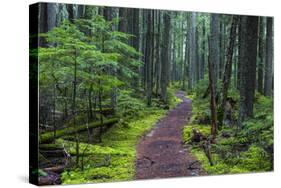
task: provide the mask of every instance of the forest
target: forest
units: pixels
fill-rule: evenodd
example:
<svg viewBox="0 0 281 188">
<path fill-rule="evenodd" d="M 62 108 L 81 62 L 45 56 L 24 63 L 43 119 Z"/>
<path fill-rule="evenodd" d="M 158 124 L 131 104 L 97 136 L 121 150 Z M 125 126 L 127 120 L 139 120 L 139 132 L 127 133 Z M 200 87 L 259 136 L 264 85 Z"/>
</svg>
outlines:
<svg viewBox="0 0 281 188">
<path fill-rule="evenodd" d="M 97 182 L 123 181 L 141 179 L 243 173 L 272 171 L 274 166 L 273 149 L 273 97 L 274 93 L 273 74 L 273 17 L 251 16 L 145 9 L 49 3 L 38 3 L 39 37 L 31 36 L 30 40 L 38 40 L 39 49 L 30 49 L 30 55 L 38 56 L 39 64 L 38 72 L 39 88 L 38 94 L 39 106 L 39 167 L 36 171 L 40 185 L 90 183 Z"/>
</svg>

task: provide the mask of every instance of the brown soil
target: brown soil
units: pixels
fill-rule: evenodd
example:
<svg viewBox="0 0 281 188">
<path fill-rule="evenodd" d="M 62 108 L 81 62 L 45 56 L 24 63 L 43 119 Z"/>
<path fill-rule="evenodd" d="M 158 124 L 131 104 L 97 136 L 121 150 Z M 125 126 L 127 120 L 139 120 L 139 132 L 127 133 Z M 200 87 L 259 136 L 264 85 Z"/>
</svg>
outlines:
<svg viewBox="0 0 281 188">
<path fill-rule="evenodd" d="M 142 138 L 137 146 L 136 178 L 137 179 L 167 178 L 170 177 L 196 176 L 205 174 L 200 165 L 200 164 L 183 145 L 182 138 L 182 130 L 184 126 L 189 120 L 191 118 L 192 108 L 192 101 L 186 98 L 184 92 L 178 92 L 176 96 L 183 100 L 176 108 L 168 112 L 167 116 L 161 119 L 149 133 Z"/>
</svg>

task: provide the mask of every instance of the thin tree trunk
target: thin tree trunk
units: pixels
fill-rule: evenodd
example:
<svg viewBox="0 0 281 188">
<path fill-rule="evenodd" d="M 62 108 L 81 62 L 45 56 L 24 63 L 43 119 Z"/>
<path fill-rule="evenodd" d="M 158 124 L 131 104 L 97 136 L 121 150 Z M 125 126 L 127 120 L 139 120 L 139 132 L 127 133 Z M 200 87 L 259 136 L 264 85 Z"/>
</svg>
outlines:
<svg viewBox="0 0 281 188">
<path fill-rule="evenodd" d="M 222 86 L 222 101 L 220 109 L 222 110 L 222 120 L 223 122 L 226 102 L 228 91 L 229 86 L 230 86 L 232 70 L 232 63 L 233 51 L 236 38 L 236 30 L 238 21 L 238 17 L 237 16 L 233 16 L 232 19 L 231 31 L 230 32 L 229 43 L 227 51 L 227 58 L 226 60 L 224 72 Z"/>
<path fill-rule="evenodd" d="M 56 142 L 56 128 L 57 130 L 56 123 L 56 116 L 55 118 L 56 114 L 56 84 L 54 84 L 53 91 L 53 98 L 54 96 L 53 101 L 53 115 L 52 113 L 53 117 L 53 125 L 54 131 L 53 129 L 54 137 L 54 142 Z"/>
<path fill-rule="evenodd" d="M 73 102 L 72 107 L 73 121 L 75 127 L 76 125 L 76 95 L 77 91 L 76 93 L 77 81 L 77 51 L 75 48 L 75 52 L 74 57 L 75 57 L 74 62 L 74 72 L 73 89 Z M 76 131 L 75 135 L 76 145 L 76 165 L 78 168 L 79 164 L 79 135 L 77 131 Z"/>
<path fill-rule="evenodd" d="M 216 101 L 215 99 L 216 97 L 215 83 L 214 79 L 215 77 L 214 72 L 215 66 L 212 60 L 213 51 L 210 49 L 212 49 L 212 45 L 214 38 L 210 38 L 209 41 L 209 55 L 208 62 L 209 74 L 209 78 L 210 96 L 211 94 L 210 100 L 211 118 L 211 134 L 213 137 L 214 140 L 217 134 L 217 118 Z"/>
<path fill-rule="evenodd" d="M 267 19 L 266 28 L 266 57 L 265 70 L 264 89 L 264 95 L 267 96 L 271 96 L 272 94 L 272 84 L 273 86 L 272 78 L 272 74 L 273 56 L 273 19 L 272 17 L 268 17 Z"/>
<path fill-rule="evenodd" d="M 263 17 L 260 17 L 259 20 L 259 32 L 258 55 L 259 59 L 258 60 L 258 75 L 257 88 L 259 93 L 263 94 L 263 89 L 264 83 L 263 85 L 264 71 L 264 58 L 265 54 L 264 45 L 264 21 Z"/>
<path fill-rule="evenodd" d="M 147 103 L 149 107 L 151 105 L 152 91 L 152 82 L 151 84 L 152 78 L 152 61 L 151 63 L 152 57 L 152 53 L 151 55 L 152 49 L 151 50 L 152 46 L 152 36 L 151 38 L 152 32 L 152 10 L 146 10 L 147 12 L 147 26 L 146 43 L 146 51 L 145 56 L 146 80 L 146 93 Z"/>
</svg>

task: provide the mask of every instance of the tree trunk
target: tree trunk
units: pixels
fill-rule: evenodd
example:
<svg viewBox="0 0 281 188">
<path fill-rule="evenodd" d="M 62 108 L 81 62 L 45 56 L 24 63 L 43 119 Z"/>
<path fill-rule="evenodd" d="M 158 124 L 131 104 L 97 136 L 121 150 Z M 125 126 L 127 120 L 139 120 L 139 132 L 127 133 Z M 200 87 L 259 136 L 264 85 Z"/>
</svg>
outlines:
<svg viewBox="0 0 281 188">
<path fill-rule="evenodd" d="M 152 91 L 152 55 L 153 57 L 152 50 L 152 29 L 152 10 L 146 10 L 147 12 L 147 31 L 146 36 L 145 61 L 146 82 L 146 93 L 147 103 L 149 107 L 151 105 Z"/>
<path fill-rule="evenodd" d="M 209 76 L 209 80 L 210 96 L 211 94 L 210 101 L 211 119 L 211 134 L 213 137 L 214 140 L 217 134 L 217 115 L 216 102 L 215 97 L 216 99 L 215 81 L 214 80 L 215 76 L 214 74 L 215 66 L 214 61 L 212 61 L 213 58 L 215 54 L 213 54 L 212 46 L 214 45 L 215 41 L 216 38 L 214 37 L 209 39 L 209 56 L 208 60 Z M 211 23 L 211 31 L 214 26 L 216 25 Z"/>
<path fill-rule="evenodd" d="M 258 60 L 258 75 L 257 88 L 259 93 L 263 94 L 263 89 L 264 83 L 263 85 L 264 69 L 264 58 L 265 54 L 264 45 L 264 21 L 263 17 L 259 17 L 259 32 L 258 55 L 259 59 Z"/>
<path fill-rule="evenodd" d="M 122 32 L 126 32 L 127 30 L 127 9 L 125 8 L 120 8 L 119 11 L 119 20 L 120 18 L 119 23 L 118 30 Z"/>
<path fill-rule="evenodd" d="M 188 13 L 186 17 L 187 27 L 186 32 L 185 47 L 185 56 L 184 65 L 183 70 L 184 68 L 183 81 L 183 85 L 182 87 L 184 91 L 186 88 L 186 82 L 187 70 L 188 72 L 187 67 L 187 66 L 189 63 L 190 57 L 189 59 L 190 53 L 189 55 L 190 50 L 189 49 L 189 41 L 190 43 L 189 39 L 190 31 L 188 30 L 190 22 L 189 24 L 189 17 Z"/>
<path fill-rule="evenodd" d="M 103 10 L 103 15 L 105 20 L 107 21 L 111 21 L 112 19 L 112 8 L 110 7 L 105 7 Z"/>
<path fill-rule="evenodd" d="M 75 48 L 74 57 L 75 57 L 74 60 L 74 69 L 73 86 L 73 90 L 72 113 L 74 118 L 73 121 L 75 127 L 76 125 L 76 97 L 77 91 L 76 93 L 77 85 L 77 51 Z M 77 153 L 76 162 L 76 166 L 80 165 L 79 164 L 79 135 L 77 131 L 76 131 L 75 135 L 76 145 L 76 155 Z"/>
<path fill-rule="evenodd" d="M 240 56 L 241 61 L 240 96 L 240 110 L 239 119 L 240 123 L 253 116 L 253 107 L 255 91 L 256 75 L 256 69 L 257 49 L 258 27 L 258 17 L 254 16 L 242 16 L 241 19 L 241 47 L 241 58 Z"/>
<path fill-rule="evenodd" d="M 201 68 L 200 79 L 204 79 L 205 67 L 205 58 L 206 50 L 205 37 L 206 39 L 205 35 L 206 31 L 205 25 L 205 21 L 203 18 L 202 29 L 202 48 L 201 59 L 202 65 L 201 63 Z"/>
<path fill-rule="evenodd" d="M 272 94 L 272 83 L 273 85 L 272 78 L 272 74 L 273 56 L 273 19 L 272 17 L 268 17 L 267 19 L 266 28 L 266 53 L 265 70 L 264 89 L 264 95 L 267 96 L 271 96 Z"/>
<path fill-rule="evenodd" d="M 214 87 L 215 91 L 217 88 L 218 72 L 217 72 L 219 65 L 220 60 L 219 47 L 219 15 L 217 14 L 213 14 L 211 15 L 210 24 L 210 35 L 211 39 L 210 40 L 212 41 L 209 46 L 210 58 L 211 63 L 213 63 L 214 67 L 213 73 L 214 75 L 213 82 L 214 80 Z"/>
<path fill-rule="evenodd" d="M 53 129 L 54 137 L 54 143 L 56 140 L 56 128 L 57 130 L 56 123 L 56 82 L 53 87 L 53 112 L 52 116 L 53 118 L 53 128 L 54 130 Z"/>
<path fill-rule="evenodd" d="M 74 19 L 74 15 L 73 4 L 67 4 L 67 8 L 68 16 L 69 21 L 73 23 Z"/>
<path fill-rule="evenodd" d="M 196 59 L 195 63 L 196 67 L 196 74 L 195 79 L 197 85 L 198 82 L 200 77 L 201 61 L 200 63 L 199 50 L 200 46 L 199 45 L 199 29 L 196 25 L 195 32 L 195 54 L 196 58 L 194 59 Z"/>
<path fill-rule="evenodd" d="M 162 62 L 161 75 L 164 75 L 162 76 L 161 77 L 161 96 L 163 100 L 163 101 L 167 103 L 167 94 L 168 78 L 169 70 L 168 72 L 169 66 L 169 51 L 170 35 L 171 21 L 169 13 L 165 12 L 163 16 L 164 27 L 163 38 L 162 40 L 163 42 L 161 55 L 162 59 L 161 57 Z"/>
<path fill-rule="evenodd" d="M 224 72 L 222 86 L 222 101 L 220 109 L 222 110 L 222 117 L 221 115 L 222 119 L 223 117 L 222 122 L 224 118 L 224 114 L 226 102 L 228 91 L 229 86 L 230 86 L 232 70 L 232 63 L 233 51 L 236 38 L 236 31 L 238 20 L 238 16 L 233 16 L 232 18 L 232 22 L 229 39 L 229 43 L 227 51 L 227 54 Z"/>
<path fill-rule="evenodd" d="M 161 11 L 158 11 L 157 18 L 157 29 L 156 46 L 156 73 L 157 71 L 156 78 L 156 95 L 160 95 L 161 74 L 161 55 L 160 51 L 161 47 Z"/>
</svg>

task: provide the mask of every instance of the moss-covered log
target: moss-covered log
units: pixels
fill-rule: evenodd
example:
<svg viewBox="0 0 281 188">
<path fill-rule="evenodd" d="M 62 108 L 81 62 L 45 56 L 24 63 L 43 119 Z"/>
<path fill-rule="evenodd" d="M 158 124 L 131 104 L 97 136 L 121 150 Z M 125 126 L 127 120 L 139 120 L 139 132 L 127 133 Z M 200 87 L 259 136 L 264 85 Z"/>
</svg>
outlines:
<svg viewBox="0 0 281 188">
<path fill-rule="evenodd" d="M 102 124 L 99 122 L 93 122 L 87 125 L 86 124 L 82 125 L 75 126 L 64 128 L 66 129 L 57 130 L 56 133 L 56 138 L 58 138 L 66 135 L 73 134 L 77 132 L 79 132 L 86 131 L 89 127 L 89 129 L 96 128 L 103 126 L 108 126 L 118 122 L 118 118 L 111 118 L 113 119 L 104 120 L 103 124 Z M 40 143 L 47 143 L 51 142 L 54 138 L 53 136 L 54 136 L 52 131 L 51 131 L 49 132 L 48 132 L 41 134 L 40 139 Z"/>
<path fill-rule="evenodd" d="M 39 147 L 40 150 L 55 150 L 64 149 L 62 145 L 60 144 L 40 144 Z"/>
</svg>

